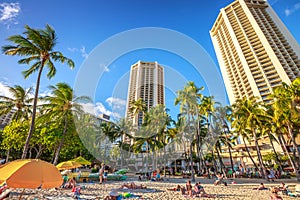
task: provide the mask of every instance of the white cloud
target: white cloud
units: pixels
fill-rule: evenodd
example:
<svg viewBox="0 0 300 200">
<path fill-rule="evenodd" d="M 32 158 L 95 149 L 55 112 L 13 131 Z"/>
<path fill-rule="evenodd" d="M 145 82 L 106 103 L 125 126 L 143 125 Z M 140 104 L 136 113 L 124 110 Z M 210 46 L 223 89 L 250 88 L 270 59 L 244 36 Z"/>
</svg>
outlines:
<svg viewBox="0 0 300 200">
<path fill-rule="evenodd" d="M 122 99 L 118 98 L 110 97 L 106 99 L 106 103 L 107 102 L 109 106 L 111 106 L 113 110 L 117 109 L 118 110 L 124 110 L 126 105 L 126 101 Z"/>
<path fill-rule="evenodd" d="M 288 16 L 291 14 L 291 10 L 287 9 L 285 9 L 285 15 Z"/>
<path fill-rule="evenodd" d="M 0 22 L 6 24 L 8 28 L 9 27 L 9 23 L 13 23 L 16 24 L 19 22 L 16 19 L 19 14 L 21 10 L 21 8 L 19 3 L 0 3 Z"/>
<path fill-rule="evenodd" d="M 105 106 L 100 102 L 96 102 L 95 106 L 93 103 L 83 103 L 81 104 L 85 112 L 87 112 L 93 115 L 95 115 L 97 116 L 101 114 L 105 114 L 110 116 L 111 117 L 115 119 L 117 119 L 121 118 L 120 114 L 116 112 L 113 112 L 105 108 Z"/>
<path fill-rule="evenodd" d="M 110 71 L 108 67 L 106 65 L 104 69 L 105 72 L 109 72 Z"/>
<path fill-rule="evenodd" d="M 107 65 L 103 64 L 98 65 L 102 68 L 104 68 L 104 72 L 109 72 L 110 70 Z"/>
<path fill-rule="evenodd" d="M 4 83 L 0 81 L 0 94 L 1 96 L 5 96 L 11 98 L 13 98 L 13 96 L 11 92 L 9 90 L 8 86 L 13 87 L 15 86 L 12 86 L 9 84 Z M 29 94 L 28 95 L 29 98 L 34 98 L 34 90 L 31 90 L 33 91 Z M 29 88 L 22 87 L 27 91 Z"/>
<path fill-rule="evenodd" d="M 8 88 L 7 85 L 1 82 L 0 83 L 0 95 L 3 96 L 10 97 L 11 98 L 12 97 L 11 93 L 10 93 Z"/>
<path fill-rule="evenodd" d="M 297 4 L 294 4 L 292 8 L 288 9 L 290 8 L 285 9 L 285 14 L 287 17 L 291 15 L 291 14 L 295 12 L 299 9 L 300 9 L 300 3 L 295 3 Z"/>
<path fill-rule="evenodd" d="M 71 52 L 80 52 L 82 57 L 86 59 L 88 58 L 88 53 L 86 51 L 85 46 L 83 46 L 79 49 L 78 48 L 74 48 L 68 47 L 67 49 Z"/>
<path fill-rule="evenodd" d="M 79 50 L 76 48 L 72 48 L 68 47 L 67 49 L 71 52 L 74 52 Z"/>
<path fill-rule="evenodd" d="M 84 46 L 82 46 L 80 50 L 82 57 L 84 57 L 86 60 L 88 58 L 88 54 L 87 54 Z"/>
<path fill-rule="evenodd" d="M 39 94 L 40 97 L 53 96 L 53 95 L 50 90 L 46 90 L 44 91 L 40 91 Z"/>
</svg>

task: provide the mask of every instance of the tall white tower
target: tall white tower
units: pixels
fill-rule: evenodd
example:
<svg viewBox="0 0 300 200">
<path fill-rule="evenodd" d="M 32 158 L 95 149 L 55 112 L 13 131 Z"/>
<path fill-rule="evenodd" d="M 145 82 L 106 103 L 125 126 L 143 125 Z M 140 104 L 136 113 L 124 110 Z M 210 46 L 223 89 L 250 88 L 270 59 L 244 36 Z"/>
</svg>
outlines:
<svg viewBox="0 0 300 200">
<path fill-rule="evenodd" d="M 300 49 L 299 45 L 279 18 L 268 3 L 264 0 L 236 0 L 226 7 L 222 8 L 210 32 L 214 47 L 225 84 L 228 96 L 231 104 L 244 97 L 251 97 L 256 96 L 262 101 L 266 102 L 270 101 L 268 97 L 274 87 L 280 86 L 282 82 L 291 83 L 295 78 L 300 76 Z"/>
<path fill-rule="evenodd" d="M 136 101 L 141 98 L 145 103 L 148 109 L 159 104 L 165 105 L 164 88 L 164 68 L 156 62 L 147 62 L 139 61 L 131 66 L 130 76 L 127 99 L 126 116 L 127 119 L 133 122 L 133 125 L 140 125 L 142 122 L 142 113 L 135 116 L 129 111 L 132 106 L 132 102 Z"/>
</svg>

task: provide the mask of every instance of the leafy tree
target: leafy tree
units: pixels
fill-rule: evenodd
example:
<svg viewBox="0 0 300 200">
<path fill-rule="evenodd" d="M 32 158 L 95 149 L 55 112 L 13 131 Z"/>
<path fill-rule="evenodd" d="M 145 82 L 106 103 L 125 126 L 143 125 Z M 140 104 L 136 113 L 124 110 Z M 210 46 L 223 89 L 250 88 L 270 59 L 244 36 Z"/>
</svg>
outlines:
<svg viewBox="0 0 300 200">
<path fill-rule="evenodd" d="M 234 167 L 233 163 L 232 154 L 231 150 L 235 140 L 236 140 L 237 137 L 231 132 L 229 127 L 229 123 L 232 118 L 232 109 L 230 106 L 226 106 L 224 107 L 220 106 L 216 108 L 216 115 L 219 119 L 221 123 L 223 129 L 221 135 L 223 136 L 219 139 L 221 139 L 221 143 L 227 146 L 229 154 L 231 166 L 232 171 L 234 171 Z"/>
<path fill-rule="evenodd" d="M 138 127 L 142 125 L 143 122 L 138 120 L 141 118 L 143 119 L 143 116 L 145 112 L 149 109 L 143 99 L 140 98 L 138 99 L 137 100 L 132 102 L 131 107 L 129 108 L 131 113 L 133 113 L 131 114 L 137 118 L 133 118 L 136 120 L 137 124 Z"/>
<path fill-rule="evenodd" d="M 251 98 L 249 99 L 243 98 L 245 99 L 238 99 L 234 105 L 233 104 L 234 116 L 234 121 L 236 121 L 235 125 L 236 124 L 240 121 L 244 122 L 243 125 L 244 125 L 243 129 L 248 129 L 250 134 L 253 139 L 256 147 L 258 159 L 259 161 L 261 174 L 267 179 L 268 179 L 261 155 L 260 148 L 258 143 L 259 137 L 259 133 L 261 133 L 262 128 L 264 124 L 265 124 L 267 120 L 267 116 L 265 110 L 262 105 L 261 103 L 257 102 L 255 98 Z"/>
<path fill-rule="evenodd" d="M 297 161 L 297 166 L 299 169 L 299 162 L 300 152 L 297 144 L 295 138 L 296 134 L 293 133 L 297 132 L 296 128 L 299 124 L 299 106 L 300 100 L 299 102 L 300 96 L 300 78 L 296 78 L 291 85 L 285 84 L 287 83 L 282 83 L 282 86 L 275 88 L 271 96 L 274 100 L 273 104 L 272 104 L 274 112 L 273 119 L 275 119 L 277 123 L 275 124 L 278 132 L 283 133 L 288 133 L 288 137 L 291 139 L 294 151 L 297 153 L 298 159 L 296 156 L 294 161 Z M 283 138 L 282 134 L 279 137 Z"/>
<path fill-rule="evenodd" d="M 61 136 L 61 140 L 57 148 L 53 162 L 53 164 L 57 164 L 60 151 L 64 143 L 65 137 L 69 127 L 75 126 L 74 123 L 74 118 L 80 116 L 83 112 L 81 103 L 85 102 L 90 101 L 90 97 L 82 96 L 77 97 L 74 93 L 72 88 L 68 84 L 64 83 L 58 83 L 54 86 L 49 86 L 51 92 L 51 96 L 47 96 L 43 98 L 44 104 L 41 106 L 45 109 L 45 113 L 43 117 L 53 122 L 60 124 L 63 129 Z"/>
<path fill-rule="evenodd" d="M 197 122 L 196 118 L 198 118 L 198 103 L 201 96 L 199 93 L 203 88 L 197 88 L 193 82 L 189 82 L 184 86 L 183 90 L 181 90 L 177 91 L 177 96 L 175 99 L 175 105 L 181 104 L 180 105 L 180 111 L 183 116 L 183 113 L 186 117 L 187 123 L 186 121 L 187 127 L 187 135 L 189 139 L 190 143 L 190 159 L 191 165 L 193 162 L 192 163 L 193 147 L 193 143 L 195 136 L 197 127 L 194 125 L 198 123 Z M 192 174 L 192 181 L 195 181 L 195 177 L 193 168 L 191 168 Z M 192 165 L 190 166 L 193 167 Z"/>
<path fill-rule="evenodd" d="M 30 112 L 31 103 L 33 99 L 31 96 L 32 92 L 32 88 L 27 89 L 27 90 L 22 87 L 18 85 L 16 85 L 13 87 L 7 86 L 9 91 L 12 96 L 13 97 L 9 97 L 1 95 L 0 98 L 0 115 L 2 115 L 6 114 L 15 109 L 16 109 L 16 111 L 13 115 L 12 120 L 28 120 Z"/>
<path fill-rule="evenodd" d="M 22 121 L 24 122 L 16 121 L 12 121 L 10 124 L 5 127 L 2 133 L 2 138 L 1 147 L 8 151 L 6 161 L 8 161 L 9 155 L 10 150 L 13 150 L 20 151 L 21 149 L 24 145 L 26 136 L 26 132 L 28 131 L 29 126 L 28 121 Z"/>
<path fill-rule="evenodd" d="M 26 158 L 29 146 L 29 143 L 35 127 L 36 109 L 37 107 L 38 95 L 42 73 L 45 66 L 49 69 L 47 76 L 49 79 L 56 75 L 56 69 L 53 62 L 57 62 L 66 63 L 70 68 L 74 68 L 74 62 L 70 59 L 66 57 L 60 52 L 54 50 L 56 43 L 57 38 L 56 34 L 54 30 L 50 25 L 46 25 L 45 29 L 34 29 L 26 25 L 25 28 L 24 36 L 18 35 L 10 36 L 7 40 L 13 43 L 15 45 L 7 45 L 2 47 L 2 52 L 7 55 L 16 56 L 24 56 L 25 58 L 19 60 L 18 63 L 21 64 L 28 64 L 33 63 L 30 68 L 24 71 L 23 72 L 24 77 L 27 78 L 32 74 L 38 70 L 38 75 L 36 85 L 31 119 L 31 123 L 24 147 L 23 153 L 21 158 L 23 159 Z"/>
</svg>

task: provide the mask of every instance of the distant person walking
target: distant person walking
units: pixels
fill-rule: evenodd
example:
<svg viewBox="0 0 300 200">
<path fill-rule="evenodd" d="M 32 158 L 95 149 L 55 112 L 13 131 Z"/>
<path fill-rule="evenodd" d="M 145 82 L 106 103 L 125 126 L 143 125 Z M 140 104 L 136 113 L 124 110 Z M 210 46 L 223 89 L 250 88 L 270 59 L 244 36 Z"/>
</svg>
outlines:
<svg viewBox="0 0 300 200">
<path fill-rule="evenodd" d="M 103 180 L 105 183 L 107 180 L 107 178 L 109 170 L 110 167 L 107 165 L 104 166 Z"/>
<path fill-rule="evenodd" d="M 101 185 L 103 182 L 104 169 L 105 165 L 106 164 L 102 163 L 99 171 L 99 179 Z"/>
</svg>

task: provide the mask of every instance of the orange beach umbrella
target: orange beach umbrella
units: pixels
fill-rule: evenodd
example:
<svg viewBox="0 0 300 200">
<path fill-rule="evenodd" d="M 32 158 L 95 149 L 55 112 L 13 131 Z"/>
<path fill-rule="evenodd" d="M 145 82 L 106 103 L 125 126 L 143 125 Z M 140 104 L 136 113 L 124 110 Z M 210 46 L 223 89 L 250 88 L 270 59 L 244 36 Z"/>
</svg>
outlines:
<svg viewBox="0 0 300 200">
<path fill-rule="evenodd" d="M 0 183 L 5 181 L 7 185 L 11 188 L 39 188 L 37 187 L 46 188 L 52 188 L 61 186 L 63 182 L 62 176 L 58 170 L 53 164 L 37 159 L 22 159 L 16 160 L 11 162 L 0 168 Z"/>
</svg>

